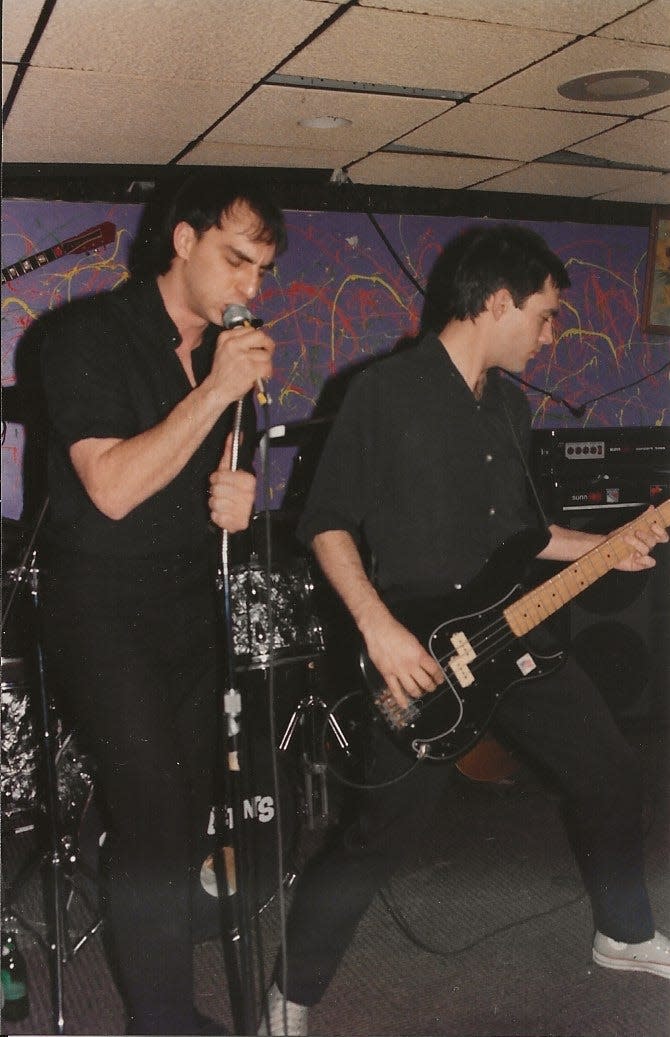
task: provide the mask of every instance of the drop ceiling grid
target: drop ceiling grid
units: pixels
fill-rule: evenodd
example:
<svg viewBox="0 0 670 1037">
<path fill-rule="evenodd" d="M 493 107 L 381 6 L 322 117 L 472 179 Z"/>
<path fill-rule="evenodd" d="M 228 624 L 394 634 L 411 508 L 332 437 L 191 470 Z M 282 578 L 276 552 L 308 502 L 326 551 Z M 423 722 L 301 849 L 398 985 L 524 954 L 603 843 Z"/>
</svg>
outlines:
<svg viewBox="0 0 670 1037">
<path fill-rule="evenodd" d="M 76 68 L 160 78 L 230 81 L 251 85 L 288 54 L 332 13 L 332 5 L 308 0 L 232 0 L 125 0 L 115 3 L 108 0 L 58 0 L 34 55 L 33 64 L 46 67 Z"/>
<path fill-rule="evenodd" d="M 570 40 L 571 36 L 559 33 L 413 15 L 358 8 L 349 11 L 323 34 L 281 67 L 283 74 L 324 77 L 337 80 L 456 90 L 468 93 L 478 90 L 544 56 Z"/>
<path fill-rule="evenodd" d="M 544 163 L 521 166 L 485 183 L 479 184 L 472 189 L 569 197 L 594 198 L 616 190 L 628 190 L 636 185 L 657 182 L 658 174 L 629 170 Z"/>
<path fill-rule="evenodd" d="M 641 119 L 621 125 L 590 140 L 568 148 L 569 151 L 613 161 L 620 160 L 623 155 L 628 163 L 657 168 L 661 171 L 667 167 L 670 153 L 670 130 L 663 126 L 651 126 L 647 120 Z"/>
<path fill-rule="evenodd" d="M 642 0 L 546 0 L 454 0 L 359 0 L 361 6 L 417 13 L 456 19 L 490 22 L 529 28 L 545 28 L 549 25 L 554 30 L 572 35 L 585 35 L 637 8 Z"/>
<path fill-rule="evenodd" d="M 670 41 L 670 0 L 653 0 L 648 4 L 642 4 L 635 11 L 600 30 L 597 35 L 634 42 L 669 45 Z"/>
<path fill-rule="evenodd" d="M 208 166 L 212 165 L 269 168 L 304 169 L 319 169 L 331 172 L 345 166 L 348 160 L 349 150 L 341 150 L 330 148 L 322 148 L 318 150 L 294 147 L 285 143 L 280 144 L 270 143 L 263 147 L 213 142 L 207 138 L 199 143 L 179 161 L 182 166 Z"/>
<path fill-rule="evenodd" d="M 145 163 L 166 162 L 199 132 L 204 131 L 225 107 L 237 100 L 240 92 L 232 87 L 186 83 L 177 86 L 173 80 L 147 80 L 125 75 L 106 75 L 89 72 L 29 68 L 6 127 L 4 146 L 12 161 L 118 162 L 139 161 Z M 143 153 L 136 147 L 144 141 Z M 39 149 L 40 136 L 44 141 Z"/>
<path fill-rule="evenodd" d="M 446 190 L 458 190 L 516 167 L 517 163 L 499 160 L 445 156 L 408 155 L 384 153 L 377 153 L 354 165 L 349 172 L 352 180 L 357 183 L 378 184 L 419 187 L 433 187 Z"/>
<path fill-rule="evenodd" d="M 350 161 L 382 146 L 420 124 L 441 114 L 451 106 L 451 102 L 384 95 L 369 95 L 322 90 L 307 90 L 268 85 L 260 87 L 212 131 L 209 138 L 214 142 L 226 142 L 264 146 L 275 141 L 290 142 L 301 149 L 348 148 Z M 300 125 L 300 119 L 319 116 L 338 116 L 351 120 L 351 125 L 326 131 Z"/>
<path fill-rule="evenodd" d="M 560 150 L 617 125 L 622 120 L 615 117 L 501 106 L 462 104 L 438 118 L 430 124 L 407 134 L 400 143 L 417 148 L 430 148 L 470 154 L 527 161 Z"/>
<path fill-rule="evenodd" d="M 651 97 L 628 100 L 580 102 L 562 97 L 558 92 L 558 85 L 581 75 L 620 69 L 646 69 L 666 72 L 670 70 L 670 50 L 665 47 L 631 44 L 613 40 L 586 38 L 575 43 L 566 49 L 515 75 L 507 80 L 481 92 L 473 99 L 473 103 L 480 103 L 527 106 L 576 111 L 593 111 L 615 115 L 639 115 L 667 103 L 670 92 Z"/>
</svg>

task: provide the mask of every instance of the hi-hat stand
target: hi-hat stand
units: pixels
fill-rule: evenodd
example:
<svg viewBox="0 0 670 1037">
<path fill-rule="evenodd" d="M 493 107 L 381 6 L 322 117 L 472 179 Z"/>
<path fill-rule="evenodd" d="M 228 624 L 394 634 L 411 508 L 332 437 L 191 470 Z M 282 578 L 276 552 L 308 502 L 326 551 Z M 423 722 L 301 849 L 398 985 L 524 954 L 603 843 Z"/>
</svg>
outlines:
<svg viewBox="0 0 670 1037">
<path fill-rule="evenodd" d="M 21 582 L 29 587 L 34 621 L 34 646 L 38 717 L 36 725 L 41 743 L 41 766 L 48 845 L 48 850 L 20 872 L 4 895 L 3 916 L 15 918 L 39 939 L 40 935 L 34 927 L 24 920 L 14 906 L 20 888 L 41 863 L 46 863 L 47 942 L 52 989 L 52 1005 L 55 1031 L 59 1034 L 66 1032 L 63 998 L 63 968 L 98 930 L 103 921 L 100 917 L 74 942 L 67 923 L 67 905 L 71 889 L 71 878 L 77 862 L 78 847 L 72 833 L 65 833 L 61 818 L 58 766 L 58 733 L 53 706 L 48 693 L 40 629 L 41 607 L 39 588 L 39 570 L 36 563 L 37 553 L 34 546 L 48 506 L 48 499 L 42 508 L 29 544 L 13 576 L 15 583 L 7 608 L 2 618 L 3 631 Z"/>
<path fill-rule="evenodd" d="M 327 777 L 328 767 L 324 751 L 324 726 L 329 726 L 340 748 L 346 755 L 350 754 L 349 743 L 338 721 L 318 692 L 318 661 L 312 659 L 307 663 L 308 685 L 306 693 L 296 706 L 288 721 L 278 749 L 286 753 L 297 730 L 300 737 L 299 749 L 304 785 L 304 807 L 308 830 L 313 831 L 318 827 L 322 828 L 329 824 L 331 819 Z"/>
</svg>

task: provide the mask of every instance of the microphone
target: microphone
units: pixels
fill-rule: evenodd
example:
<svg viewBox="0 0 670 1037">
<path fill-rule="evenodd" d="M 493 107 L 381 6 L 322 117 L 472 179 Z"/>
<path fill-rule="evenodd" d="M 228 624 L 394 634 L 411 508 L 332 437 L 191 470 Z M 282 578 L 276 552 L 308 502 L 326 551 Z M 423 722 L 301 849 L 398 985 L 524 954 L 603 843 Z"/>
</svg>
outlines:
<svg viewBox="0 0 670 1037">
<path fill-rule="evenodd" d="M 254 318 L 246 306 L 239 304 L 230 304 L 226 308 L 223 314 L 222 322 L 224 329 L 229 330 L 236 327 L 247 326 L 257 328 L 263 325 L 263 320 L 259 318 Z"/>
<path fill-rule="evenodd" d="M 263 326 L 263 320 L 259 318 L 254 318 L 246 306 L 239 304 L 231 304 L 226 307 L 222 317 L 222 325 L 225 330 L 230 330 L 239 327 L 250 327 L 257 328 Z M 258 378 L 256 381 L 257 395 L 258 402 L 262 405 L 272 402 L 266 392 L 262 379 Z"/>
</svg>

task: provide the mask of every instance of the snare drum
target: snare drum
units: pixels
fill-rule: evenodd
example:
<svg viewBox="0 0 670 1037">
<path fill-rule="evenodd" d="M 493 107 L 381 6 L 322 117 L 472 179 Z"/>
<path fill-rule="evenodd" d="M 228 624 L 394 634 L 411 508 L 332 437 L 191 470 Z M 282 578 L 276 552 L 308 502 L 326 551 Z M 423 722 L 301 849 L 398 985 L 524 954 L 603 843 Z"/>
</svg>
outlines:
<svg viewBox="0 0 670 1037">
<path fill-rule="evenodd" d="M 281 751 L 276 752 L 278 804 L 276 796 L 271 751 L 268 741 L 259 737 L 252 740 L 246 761 L 249 772 L 249 791 L 243 802 L 243 821 L 247 846 L 249 853 L 244 874 L 253 913 L 258 916 L 274 899 L 279 889 L 279 874 L 285 887 L 289 887 L 297 876 L 296 854 L 299 831 L 299 812 L 294 763 Z M 200 882 L 205 892 L 214 897 L 218 897 L 218 886 L 214 868 L 214 858 L 211 852 L 201 865 Z M 231 841 L 234 822 L 232 807 L 226 805 L 221 816 L 221 822 L 227 834 L 225 842 Z M 283 851 L 282 867 L 278 866 L 278 827 L 280 819 Z M 208 835 L 214 835 L 212 811 Z"/>
<path fill-rule="evenodd" d="M 271 660 L 276 664 L 286 664 L 317 657 L 324 649 L 323 631 L 313 605 L 313 583 L 306 559 L 295 558 L 268 572 L 263 566 L 253 563 L 234 568 L 231 574 L 231 593 L 233 640 L 237 669 L 249 670 L 267 667 Z M 268 574 L 270 579 L 271 617 L 268 605 Z"/>
</svg>

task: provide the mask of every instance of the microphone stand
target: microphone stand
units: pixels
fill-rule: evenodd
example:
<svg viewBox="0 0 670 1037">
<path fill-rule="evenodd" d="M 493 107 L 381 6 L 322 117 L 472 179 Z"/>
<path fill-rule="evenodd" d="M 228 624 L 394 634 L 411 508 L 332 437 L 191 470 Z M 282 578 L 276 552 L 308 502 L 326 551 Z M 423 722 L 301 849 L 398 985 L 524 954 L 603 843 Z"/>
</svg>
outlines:
<svg viewBox="0 0 670 1037">
<path fill-rule="evenodd" d="M 243 714 L 242 694 L 236 684 L 236 680 L 228 530 L 223 529 L 221 539 L 220 576 L 227 650 L 227 686 L 222 698 L 221 720 L 224 724 L 221 741 L 225 746 L 226 799 L 232 821 L 229 827 L 233 836 L 214 857 L 218 890 L 226 888 L 227 896 L 222 905 L 228 917 L 234 972 L 232 977 L 231 1004 L 238 1033 L 249 1034 L 255 1032 L 255 1011 L 249 897 L 243 865 L 248 860 L 249 850 L 244 831 L 244 753 L 242 720 Z M 231 464 L 231 471 L 237 471 L 243 403 L 243 398 L 237 402 L 234 419 Z M 220 826 L 217 822 L 216 828 L 219 835 Z"/>
</svg>

